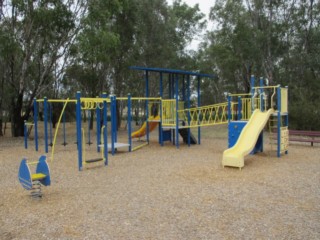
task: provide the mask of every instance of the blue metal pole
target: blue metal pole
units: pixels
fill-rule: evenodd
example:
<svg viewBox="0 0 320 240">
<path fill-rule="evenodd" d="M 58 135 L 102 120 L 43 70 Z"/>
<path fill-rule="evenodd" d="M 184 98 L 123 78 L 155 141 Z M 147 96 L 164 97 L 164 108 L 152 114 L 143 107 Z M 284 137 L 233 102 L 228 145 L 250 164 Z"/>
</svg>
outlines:
<svg viewBox="0 0 320 240">
<path fill-rule="evenodd" d="M 169 76 L 169 99 L 174 99 L 174 74 L 170 73 Z M 170 132 L 171 130 L 171 135 L 170 137 L 173 145 L 175 145 L 175 129 L 171 129 Z"/>
<path fill-rule="evenodd" d="M 148 99 L 146 101 L 146 118 L 147 134 L 146 133 L 147 141 L 148 145 L 149 143 L 149 129 L 150 131 L 149 124 L 149 120 L 148 122 L 149 118 L 149 103 Z M 146 91 L 146 98 L 148 98 L 149 98 L 149 72 L 147 71 L 145 71 L 145 75 Z"/>
<path fill-rule="evenodd" d="M 47 99 L 48 98 L 44 97 L 44 133 L 45 137 L 44 135 L 45 147 L 45 152 L 48 153 L 48 104 Z"/>
<path fill-rule="evenodd" d="M 162 99 L 161 97 L 160 104 L 160 122 L 159 126 L 160 136 L 160 141 L 162 147 L 164 145 L 163 136 L 162 122 L 163 114 L 163 110 Z"/>
<path fill-rule="evenodd" d="M 161 96 L 160 105 L 160 115 L 159 132 L 159 137 L 160 141 L 159 141 L 162 147 L 164 145 L 163 141 L 163 137 L 162 120 L 162 106 L 163 90 L 163 75 L 161 71 L 160 74 L 160 98 Z"/>
<path fill-rule="evenodd" d="M 264 111 L 264 88 L 263 90 L 264 84 L 263 77 L 260 77 L 259 81 L 260 89 L 260 110 L 263 111 Z M 263 130 L 260 135 L 261 137 L 261 152 L 263 152 L 264 148 L 263 142 L 264 144 L 264 139 Z"/>
<path fill-rule="evenodd" d="M 252 95 L 251 100 L 251 112 L 255 111 L 254 110 L 254 104 L 255 98 L 254 100 L 255 88 L 254 90 L 255 83 L 255 79 L 254 75 L 251 75 L 250 81 L 251 95 L 252 93 L 251 97 Z"/>
<path fill-rule="evenodd" d="M 277 156 L 280 157 L 281 155 L 281 123 L 281 89 L 280 84 L 277 88 L 277 111 L 278 109 L 277 116 L 277 140 L 278 138 L 277 145 Z"/>
<path fill-rule="evenodd" d="M 191 116 L 190 115 L 190 107 L 191 109 L 190 97 L 191 93 L 190 92 L 190 75 L 187 75 L 187 108 L 189 109 L 188 112 L 188 126 L 190 126 Z M 188 129 L 188 145 L 190 148 L 190 143 L 191 131 L 190 127 Z"/>
<path fill-rule="evenodd" d="M 114 148 L 115 142 L 115 123 L 116 125 L 115 116 L 116 118 L 115 113 L 116 115 L 115 106 L 115 99 L 113 95 L 111 98 L 111 147 L 112 155 L 116 154 L 115 153 L 115 146 Z"/>
<path fill-rule="evenodd" d="M 238 115 L 237 113 L 238 117 L 237 120 L 241 120 L 242 118 L 242 98 L 240 95 L 238 98 Z"/>
<path fill-rule="evenodd" d="M 132 149 L 131 147 L 132 143 L 131 132 L 132 132 L 131 125 L 131 96 L 129 92 L 128 97 L 127 107 L 128 111 L 127 114 L 128 130 L 128 143 L 129 145 L 128 150 L 130 153 Z"/>
<path fill-rule="evenodd" d="M 120 119 L 118 119 L 117 110 L 117 100 L 115 95 L 114 97 L 114 113 L 115 119 L 114 117 L 115 122 L 114 127 L 114 135 L 115 143 L 118 142 L 117 139 L 118 125 L 118 121 L 120 121 Z"/>
<path fill-rule="evenodd" d="M 176 130 L 175 128 L 176 136 L 176 148 L 179 148 L 179 117 L 178 113 L 179 107 L 179 96 L 178 85 L 179 87 L 178 83 L 179 77 L 178 79 L 178 74 L 176 74 L 175 79 L 175 90 L 176 106 Z"/>
<path fill-rule="evenodd" d="M 231 97 L 228 93 L 227 100 L 228 98 L 228 123 L 230 123 L 231 119 L 232 121 L 231 108 Z"/>
<path fill-rule="evenodd" d="M 104 150 L 105 166 L 109 165 L 108 164 L 108 138 L 107 119 L 107 101 L 105 100 L 103 103 L 103 125 L 105 126 L 104 129 L 103 133 L 104 135 Z M 104 92 L 102 95 L 102 97 L 106 99 L 107 97 L 107 94 Z"/>
<path fill-rule="evenodd" d="M 78 91 L 76 94 L 76 100 L 77 98 L 76 107 L 76 114 L 77 132 L 77 137 L 78 155 L 78 165 L 79 171 L 82 171 L 83 166 L 82 165 L 82 140 L 81 115 L 81 100 L 80 102 L 81 97 L 81 93 Z"/>
<path fill-rule="evenodd" d="M 38 151 L 38 111 L 36 98 L 34 98 L 34 105 L 33 103 L 34 107 L 34 130 L 35 138 L 34 136 L 35 146 L 35 150 Z"/>
<path fill-rule="evenodd" d="M 288 110 L 285 117 L 285 127 L 286 125 L 289 131 L 288 123 L 289 125 L 289 120 L 288 113 L 289 115 Z M 288 86 L 284 87 L 287 89 L 287 95 L 288 93 Z M 288 150 L 284 152 L 286 153 L 284 154 L 288 154 Z"/>
<path fill-rule="evenodd" d="M 198 98 L 198 107 L 202 106 L 201 105 L 201 101 L 200 90 L 200 83 L 201 79 L 199 75 L 198 78 L 197 90 Z M 198 143 L 200 146 L 201 142 L 201 127 L 198 127 Z"/>
<path fill-rule="evenodd" d="M 101 143 L 101 118 L 100 109 L 98 106 L 96 109 L 96 125 L 97 131 L 96 136 L 97 148 L 97 152 L 100 152 L 100 148 L 99 146 Z"/>
<path fill-rule="evenodd" d="M 50 146 L 54 145 L 53 144 L 52 141 L 53 141 L 52 137 L 53 138 L 52 130 L 53 126 L 51 125 L 53 125 L 52 120 L 52 104 L 50 104 L 49 107 L 50 123 L 49 121 L 50 131 Z"/>
<path fill-rule="evenodd" d="M 264 85 L 263 81 L 263 77 L 260 77 L 260 88 L 261 86 L 260 91 L 260 110 L 263 111 L 264 111 L 264 97 L 262 96 L 264 96 L 263 92 L 264 94 L 264 88 L 263 90 Z"/>
</svg>

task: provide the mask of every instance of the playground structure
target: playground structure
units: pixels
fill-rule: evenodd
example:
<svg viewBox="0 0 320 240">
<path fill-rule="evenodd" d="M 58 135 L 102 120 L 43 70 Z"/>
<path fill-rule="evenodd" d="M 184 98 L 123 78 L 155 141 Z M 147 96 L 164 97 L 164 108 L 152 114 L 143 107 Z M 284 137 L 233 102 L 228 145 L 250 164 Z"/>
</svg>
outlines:
<svg viewBox="0 0 320 240">
<path fill-rule="evenodd" d="M 90 162 L 103 161 L 107 166 L 108 162 L 108 149 L 114 154 L 119 147 L 128 147 L 128 152 L 133 151 L 149 144 L 149 133 L 159 125 L 159 143 L 163 146 L 165 141 L 170 141 L 179 149 L 179 133 L 183 138 L 184 142 L 190 144 L 200 143 L 201 136 L 200 131 L 201 124 L 199 123 L 200 119 L 196 120 L 198 124 L 189 125 L 195 121 L 190 114 L 184 112 L 185 105 L 190 106 L 190 94 L 191 96 L 190 84 L 191 76 L 197 80 L 198 91 L 198 106 L 200 103 L 200 81 L 201 77 L 213 77 L 210 75 L 177 70 L 133 67 L 133 69 L 145 71 L 146 93 L 146 97 L 131 97 L 130 94 L 126 97 L 117 97 L 112 95 L 93 98 L 83 98 L 80 93 L 77 93 L 76 99 L 67 100 L 51 99 L 34 99 L 34 138 L 36 151 L 38 151 L 38 104 L 43 103 L 44 115 L 44 141 L 45 152 L 48 153 L 48 135 L 48 121 L 50 114 L 48 114 L 48 103 L 76 103 L 76 109 L 78 160 L 79 170 L 82 170 L 83 165 Z M 104 151 L 104 156 L 93 161 L 86 159 L 83 144 L 85 134 L 81 124 L 81 110 L 96 111 L 97 139 L 97 152 Z M 128 134 L 128 143 L 121 143 L 117 141 L 117 126 L 116 111 L 117 101 L 127 101 L 127 110 Z M 139 130 L 132 133 L 131 121 L 132 119 L 132 103 L 135 101 L 145 101 L 145 117 L 146 121 Z M 149 72 L 154 72 L 159 73 L 160 81 L 160 97 L 149 97 Z M 168 88 L 168 95 L 169 99 L 163 99 L 164 91 L 163 83 L 165 74 L 167 74 Z M 144 137 L 146 142 L 132 149 L 132 139 Z M 109 109 L 111 121 L 111 139 L 108 145 L 108 138 L 107 113 Z M 190 127 L 198 127 L 198 142 L 190 131 Z M 62 110 L 57 126 L 59 126 L 61 119 L 64 119 L 64 112 Z M 154 114 L 152 108 L 155 104 L 157 109 L 157 114 Z M 54 151 L 57 129 L 56 131 L 52 146 Z M 179 92 L 179 80 L 182 81 L 182 88 Z M 103 140 L 101 140 L 101 129 L 103 129 Z M 27 139 L 25 139 L 25 148 L 27 148 Z M 101 118 L 104 120 L 101 125 Z M 103 111 L 102 117 L 100 111 Z M 179 101 L 181 97 L 183 101 Z"/>
<path fill-rule="evenodd" d="M 237 167 L 241 169 L 244 165 L 244 157 L 250 153 L 263 152 L 263 129 L 269 121 L 270 140 L 271 144 L 276 146 L 277 157 L 280 157 L 282 153 L 288 154 L 288 145 L 289 141 L 288 136 L 288 87 L 283 88 L 279 85 L 275 86 L 264 86 L 263 82 L 263 78 L 260 78 L 260 87 L 255 87 L 255 79 L 253 75 L 251 78 L 251 90 L 250 94 L 230 94 L 228 97 L 228 112 L 229 117 L 228 128 L 229 133 L 228 140 L 228 149 L 224 151 L 223 156 L 222 165 L 225 166 Z M 230 117 L 231 113 L 236 108 L 236 117 Z M 231 102 L 233 97 L 239 98 L 235 102 Z M 276 144 L 272 143 L 275 138 Z"/>
<path fill-rule="evenodd" d="M 48 186 L 51 184 L 50 172 L 49 167 L 46 161 L 46 156 L 42 155 L 37 162 L 28 162 L 25 158 L 21 161 L 19 169 L 18 177 L 21 184 L 23 188 L 27 190 L 31 190 L 31 196 L 34 197 L 38 197 L 36 198 L 42 197 L 41 186 L 41 185 Z M 29 167 L 33 165 L 36 165 L 36 168 L 35 173 L 32 174 Z"/>
<path fill-rule="evenodd" d="M 144 71 L 145 97 L 133 97 L 129 94 L 125 97 L 118 97 L 104 93 L 100 97 L 92 98 L 82 97 L 79 91 L 74 99 L 69 100 L 49 99 L 34 99 L 34 112 L 37 113 L 38 104 L 43 102 L 44 116 L 45 152 L 48 153 L 48 133 L 47 129 L 48 115 L 48 103 L 61 102 L 65 104 L 70 103 L 75 103 L 76 107 L 78 167 L 81 172 L 84 165 L 89 163 L 103 161 L 106 167 L 108 163 L 108 150 L 114 155 L 119 148 L 127 148 L 129 152 L 139 149 L 149 144 L 149 135 L 158 125 L 159 133 L 159 143 L 162 147 L 167 140 L 179 148 L 179 135 L 183 137 L 183 142 L 189 145 L 201 143 L 201 127 L 228 124 L 229 128 L 229 148 L 235 145 L 242 150 L 228 150 L 224 155 L 223 166 L 232 166 L 243 167 L 243 159 L 254 147 L 254 152 L 263 151 L 263 134 L 260 133 L 271 115 L 273 120 L 269 122 L 270 128 L 277 132 L 277 154 L 279 158 L 282 152 L 287 153 L 287 138 L 284 137 L 287 131 L 288 122 L 287 105 L 287 89 L 279 86 L 263 86 L 263 79 L 260 79 L 260 86 L 255 88 L 253 75 L 251 79 L 251 92 L 246 94 L 229 94 L 227 102 L 205 106 L 200 106 L 200 93 L 201 77 L 213 78 L 212 75 L 169 69 L 137 67 L 130 67 L 134 70 Z M 92 159 L 86 159 L 85 140 L 86 134 L 81 121 L 83 111 L 95 112 L 96 118 L 96 151 L 101 153 L 101 157 Z M 118 142 L 117 129 L 117 102 L 125 103 L 127 114 L 127 142 Z M 133 103 L 144 101 L 145 121 L 139 130 L 132 131 Z M 150 72 L 159 76 L 159 97 L 149 97 L 149 78 Z M 191 85 L 197 86 L 197 107 L 191 107 Z M 38 130 L 37 115 L 35 113 L 33 126 L 35 133 L 35 147 L 38 151 L 37 128 Z M 132 139 L 145 137 L 145 141 L 138 146 L 133 147 Z M 264 112 L 274 107 L 281 110 L 275 111 L 270 110 L 267 114 L 257 113 L 253 114 L 255 109 L 259 109 Z M 65 124 L 63 108 L 57 126 L 63 119 L 63 124 Z M 191 134 L 191 128 L 197 128 L 197 138 Z M 52 160 L 56 139 L 57 129 L 53 142 Z M 247 136 L 247 139 L 254 140 L 249 145 L 242 135 Z M 108 112 L 110 121 L 110 137 L 108 133 Z M 91 143 L 89 125 L 88 127 L 88 143 Z M 241 163 L 231 163 L 232 158 Z M 267 91 L 274 91 L 267 96 Z M 263 121 L 261 126 L 256 123 Z M 246 127 L 251 129 L 242 131 Z M 168 92 L 164 92 L 165 86 Z"/>
</svg>

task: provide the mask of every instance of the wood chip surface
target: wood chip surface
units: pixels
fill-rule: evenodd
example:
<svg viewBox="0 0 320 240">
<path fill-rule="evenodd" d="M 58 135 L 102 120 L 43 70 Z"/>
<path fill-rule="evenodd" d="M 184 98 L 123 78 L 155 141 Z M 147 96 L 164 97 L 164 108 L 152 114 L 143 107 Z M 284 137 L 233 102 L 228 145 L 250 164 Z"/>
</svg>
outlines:
<svg viewBox="0 0 320 240">
<path fill-rule="evenodd" d="M 52 186 L 42 187 L 43 195 L 42 199 L 33 199 L 28 191 L 24 190 L 18 181 L 18 167 L 23 156 L 34 162 L 43 152 L 43 138 L 39 140 L 40 144 L 39 152 L 35 152 L 33 141 L 29 142 L 29 149 L 24 149 L 23 138 L 0 137 L 0 239 L 186 239 L 320 239 L 320 143 L 312 147 L 308 144 L 299 143 L 290 145 L 288 154 L 278 158 L 265 137 L 264 152 L 254 155 L 250 155 L 245 158 L 245 167 L 241 170 L 234 168 L 223 168 L 221 164 L 223 151 L 227 148 L 227 131 L 226 126 L 202 128 L 203 135 L 201 145 L 186 146 L 181 139 L 179 149 L 167 141 L 162 148 L 157 141 L 157 131 L 152 133 L 150 144 L 130 154 L 126 149 L 121 149 L 115 156 L 109 155 L 109 164 L 106 168 L 99 162 L 84 168 L 82 172 L 78 172 L 75 133 L 70 131 L 67 140 L 69 144 L 65 147 L 61 145 L 62 137 L 60 133 L 57 143 L 53 161 L 51 161 L 51 148 L 47 155 L 51 172 Z M 87 157 L 99 157 L 95 145 L 86 146 Z M 125 142 L 126 132 L 118 135 Z"/>
</svg>

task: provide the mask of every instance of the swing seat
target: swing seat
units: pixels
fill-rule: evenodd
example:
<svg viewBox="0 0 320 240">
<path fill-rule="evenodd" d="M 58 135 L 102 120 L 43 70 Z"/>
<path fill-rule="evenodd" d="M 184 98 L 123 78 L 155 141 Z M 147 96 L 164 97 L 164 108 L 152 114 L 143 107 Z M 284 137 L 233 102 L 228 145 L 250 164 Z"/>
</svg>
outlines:
<svg viewBox="0 0 320 240">
<path fill-rule="evenodd" d="M 47 175 L 46 175 L 42 173 L 34 173 L 36 174 L 32 174 L 31 177 L 32 181 L 40 180 L 44 179 Z"/>
<path fill-rule="evenodd" d="M 85 163 L 92 163 L 101 161 L 105 160 L 102 158 L 95 158 L 93 159 L 89 159 L 85 160 Z"/>
</svg>

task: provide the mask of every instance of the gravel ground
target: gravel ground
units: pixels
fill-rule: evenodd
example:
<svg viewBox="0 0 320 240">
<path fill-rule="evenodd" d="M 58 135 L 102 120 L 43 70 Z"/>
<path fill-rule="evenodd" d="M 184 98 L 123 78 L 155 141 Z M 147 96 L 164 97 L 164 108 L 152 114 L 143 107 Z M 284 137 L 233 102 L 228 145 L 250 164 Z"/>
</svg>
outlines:
<svg viewBox="0 0 320 240">
<path fill-rule="evenodd" d="M 109 164 L 106 168 L 100 163 L 92 164 L 81 172 L 77 171 L 77 153 L 75 144 L 70 144 L 64 147 L 59 144 L 56 148 L 54 161 L 50 161 L 50 153 L 48 156 L 52 179 L 52 186 L 43 188 L 43 199 L 32 199 L 29 192 L 20 187 L 17 176 L 21 158 L 25 156 L 31 160 L 36 160 L 42 152 L 43 145 L 38 153 L 34 152 L 32 142 L 28 150 L 23 149 L 23 138 L 0 137 L 0 239 L 180 239 L 320 239 L 320 163 L 319 159 L 320 145 L 298 144 L 290 146 L 288 155 L 277 158 L 268 143 L 264 143 L 266 152 L 246 157 L 245 166 L 241 171 L 234 168 L 221 168 L 222 153 L 227 147 L 226 127 L 204 128 L 201 145 L 187 147 L 182 141 L 179 149 L 167 142 L 163 148 L 157 142 L 157 133 L 152 134 L 150 145 L 131 153 L 124 150 L 109 158 Z M 87 155 L 98 156 L 94 151 L 95 146 L 87 147 Z"/>
</svg>

